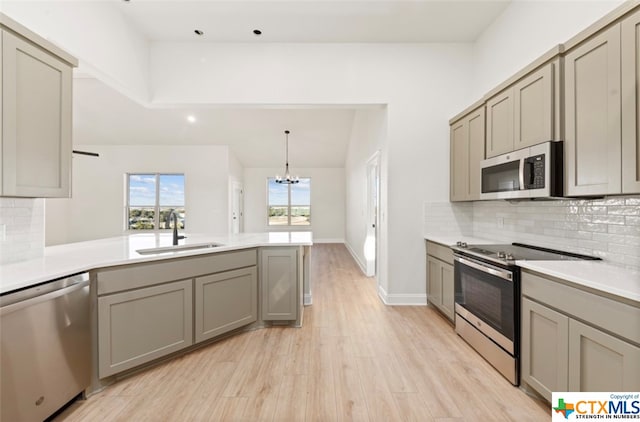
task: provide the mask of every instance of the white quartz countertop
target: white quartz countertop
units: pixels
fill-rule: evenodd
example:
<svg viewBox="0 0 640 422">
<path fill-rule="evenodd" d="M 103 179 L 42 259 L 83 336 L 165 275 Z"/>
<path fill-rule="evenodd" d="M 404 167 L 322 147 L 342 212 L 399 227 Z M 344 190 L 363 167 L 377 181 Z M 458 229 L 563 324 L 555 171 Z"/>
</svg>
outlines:
<svg viewBox="0 0 640 422">
<path fill-rule="evenodd" d="M 81 272 L 112 266 L 160 260 L 171 258 L 221 252 L 246 248 L 270 246 L 308 246 L 313 244 L 312 232 L 270 232 L 266 233 L 245 233 L 223 236 L 183 233 L 187 238 L 179 241 L 180 245 L 197 245 L 211 243 L 220 243 L 219 247 L 142 255 L 136 250 L 172 246 L 172 233 L 156 233 L 138 234 L 46 247 L 43 257 L 15 263 L 0 265 L 0 294 Z"/>
<path fill-rule="evenodd" d="M 600 261 L 515 261 L 520 267 L 558 278 L 580 285 L 614 295 L 640 302 L 640 271 L 627 269 Z"/>
<path fill-rule="evenodd" d="M 612 295 L 640 302 L 640 271 L 629 269 L 602 261 L 533 261 L 519 260 L 515 263 L 522 268 L 529 269 L 542 274 L 562 279 L 575 284 L 596 290 Z M 425 239 L 448 246 L 455 245 L 457 241 L 463 241 L 469 244 L 498 244 L 504 242 L 456 234 L 448 235 L 441 235 L 428 233 L 424 235 Z"/>
</svg>

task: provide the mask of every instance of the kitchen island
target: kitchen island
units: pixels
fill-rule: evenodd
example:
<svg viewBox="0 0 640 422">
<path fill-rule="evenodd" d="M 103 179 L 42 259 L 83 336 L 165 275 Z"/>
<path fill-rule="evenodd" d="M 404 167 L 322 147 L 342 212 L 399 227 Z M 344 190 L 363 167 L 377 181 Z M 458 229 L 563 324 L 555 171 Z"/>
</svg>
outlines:
<svg viewBox="0 0 640 422">
<path fill-rule="evenodd" d="M 309 247 L 312 243 L 312 234 L 308 232 L 274 232 L 221 236 L 187 233 L 187 238 L 174 248 L 171 234 L 138 234 L 50 247 L 46 248 L 42 258 L 0 266 L 2 294 L 82 272 L 89 272 L 91 280 L 91 310 L 93 376 L 89 392 L 93 392 L 134 371 L 236 333 L 275 325 L 302 326 L 304 297 L 310 301 L 311 289 L 308 274 Z"/>
</svg>

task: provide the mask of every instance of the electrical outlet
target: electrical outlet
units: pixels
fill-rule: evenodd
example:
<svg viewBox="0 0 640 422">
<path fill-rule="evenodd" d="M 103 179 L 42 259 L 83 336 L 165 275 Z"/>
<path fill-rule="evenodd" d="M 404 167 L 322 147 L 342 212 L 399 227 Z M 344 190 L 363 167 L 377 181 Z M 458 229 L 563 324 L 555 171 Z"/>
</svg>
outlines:
<svg viewBox="0 0 640 422">
<path fill-rule="evenodd" d="M 504 218 L 500 217 L 497 217 L 497 221 L 496 221 L 498 229 L 499 228 L 503 228 L 504 226 Z"/>
</svg>

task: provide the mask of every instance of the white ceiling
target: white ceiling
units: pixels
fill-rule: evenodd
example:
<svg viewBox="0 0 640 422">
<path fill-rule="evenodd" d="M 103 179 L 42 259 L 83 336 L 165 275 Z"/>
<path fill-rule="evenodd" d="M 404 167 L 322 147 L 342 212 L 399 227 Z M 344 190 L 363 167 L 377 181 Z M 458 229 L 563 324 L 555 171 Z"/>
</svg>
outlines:
<svg viewBox="0 0 640 422">
<path fill-rule="evenodd" d="M 509 5 L 510 0 L 408 0 L 297 0 L 293 1 L 243 0 L 220 1 L 216 0 L 110 0 L 123 14 L 126 20 L 150 41 L 235 42 L 471 42 Z M 97 80 L 79 76 L 74 84 L 74 144 L 196 145 L 209 144 L 229 145 L 245 167 L 274 167 L 284 165 L 284 129 L 290 129 L 290 160 L 292 167 L 343 167 L 355 112 L 354 108 L 306 108 L 284 109 L 207 107 L 150 109 L 130 100 Z M 193 124 L 186 122 L 186 115 L 196 115 L 197 121 Z M 262 29 L 263 35 L 256 38 L 252 29 Z M 194 35 L 194 29 L 204 30 L 202 38 Z"/>
<path fill-rule="evenodd" d="M 117 145 L 228 145 L 245 167 L 271 167 L 284 166 L 285 144 L 284 130 L 290 130 L 289 143 L 290 165 L 295 168 L 308 167 L 343 167 L 355 110 L 351 108 L 269 108 L 228 108 L 200 106 L 196 108 L 168 108 L 156 109 L 144 107 L 124 96 L 96 79 L 88 78 L 76 78 L 74 82 L 74 134 L 74 144 Z M 187 118 L 190 114 L 197 118 L 195 123 L 188 123 Z"/>
<path fill-rule="evenodd" d="M 180 1 L 154 0 L 119 1 L 119 7 L 128 20 L 151 41 L 263 42 L 451 42 L 473 42 L 483 32 L 509 4 L 511 0 L 355 0 L 299 0 L 291 1 L 255 0 L 236 0 L 228 1 L 210 0 Z M 204 35 L 199 37 L 193 33 L 196 28 L 204 31 Z M 259 38 L 252 33 L 255 28 L 263 32 Z"/>
</svg>

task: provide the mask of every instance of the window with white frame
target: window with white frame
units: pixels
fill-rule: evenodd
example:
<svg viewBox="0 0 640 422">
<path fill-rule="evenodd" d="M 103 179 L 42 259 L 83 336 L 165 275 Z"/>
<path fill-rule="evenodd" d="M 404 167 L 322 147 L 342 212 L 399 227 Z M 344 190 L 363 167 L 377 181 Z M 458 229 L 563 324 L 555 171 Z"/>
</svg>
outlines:
<svg viewBox="0 0 640 422">
<path fill-rule="evenodd" d="M 284 184 L 276 183 L 275 178 L 267 178 L 267 193 L 268 213 L 267 220 L 269 226 L 303 226 L 311 224 L 310 214 L 311 202 L 310 190 L 311 178 L 300 178 L 298 184 Z"/>
<path fill-rule="evenodd" d="M 176 213 L 178 228 L 185 229 L 185 215 L 184 174 L 146 173 L 129 173 L 127 177 L 126 229 L 131 230 L 160 230 L 172 228 L 173 224 L 169 224 L 169 216 L 172 210 Z"/>
</svg>

